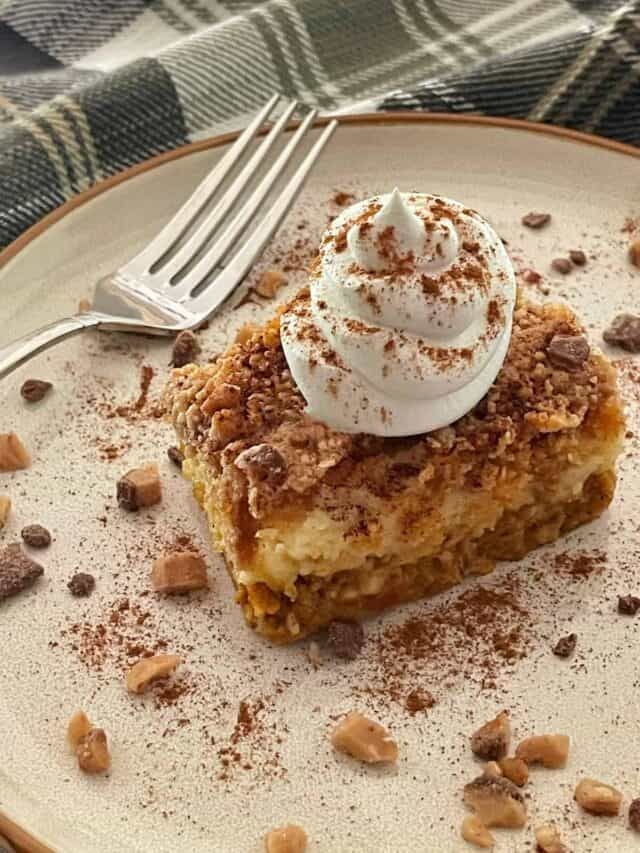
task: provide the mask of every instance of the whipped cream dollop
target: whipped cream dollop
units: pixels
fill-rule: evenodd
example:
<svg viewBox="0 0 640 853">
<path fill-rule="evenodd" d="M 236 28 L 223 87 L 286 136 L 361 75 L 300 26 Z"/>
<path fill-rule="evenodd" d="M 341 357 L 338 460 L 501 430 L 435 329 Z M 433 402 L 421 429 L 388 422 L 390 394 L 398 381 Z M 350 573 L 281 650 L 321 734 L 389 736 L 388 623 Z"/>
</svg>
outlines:
<svg viewBox="0 0 640 853">
<path fill-rule="evenodd" d="M 312 272 L 309 291 L 297 299 L 281 317 L 281 341 L 290 370 L 307 403 L 308 415 L 338 430 L 388 436 L 421 434 L 450 424 L 470 410 L 486 394 L 502 366 L 510 340 L 516 289 L 513 267 L 498 235 L 478 213 L 455 201 L 421 193 L 400 193 L 397 189 L 389 194 L 374 197 L 347 208 L 334 220 L 322 240 L 318 262 Z"/>
</svg>

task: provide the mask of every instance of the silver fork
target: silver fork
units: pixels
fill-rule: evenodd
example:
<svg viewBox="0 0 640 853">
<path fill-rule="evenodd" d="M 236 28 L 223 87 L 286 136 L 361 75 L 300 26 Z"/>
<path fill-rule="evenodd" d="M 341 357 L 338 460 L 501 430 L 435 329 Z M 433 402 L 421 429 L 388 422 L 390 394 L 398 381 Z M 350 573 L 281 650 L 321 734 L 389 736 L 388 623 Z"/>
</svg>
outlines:
<svg viewBox="0 0 640 853">
<path fill-rule="evenodd" d="M 284 111 L 208 214 L 196 226 L 193 221 L 211 201 L 232 169 L 240 164 L 248 146 L 275 108 L 281 96 L 273 95 L 177 213 L 145 249 L 114 273 L 97 282 L 92 309 L 41 328 L 0 349 L 0 379 L 36 354 L 64 339 L 90 328 L 116 331 L 166 335 L 197 327 L 220 307 L 237 288 L 288 212 L 319 155 L 337 127 L 335 119 L 329 123 L 279 193 L 274 203 L 266 208 L 265 201 L 286 168 L 317 114 L 315 110 L 310 111 L 235 215 L 233 209 L 287 124 L 297 106 L 296 101 L 286 104 Z M 260 220 L 243 243 L 242 237 L 263 207 Z"/>
</svg>

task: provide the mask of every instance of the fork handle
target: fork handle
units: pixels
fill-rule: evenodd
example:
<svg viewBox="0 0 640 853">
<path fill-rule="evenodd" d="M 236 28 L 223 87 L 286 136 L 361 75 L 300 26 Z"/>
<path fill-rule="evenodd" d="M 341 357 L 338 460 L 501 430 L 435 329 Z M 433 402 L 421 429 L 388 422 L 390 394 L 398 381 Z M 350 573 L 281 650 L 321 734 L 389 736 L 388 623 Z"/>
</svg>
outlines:
<svg viewBox="0 0 640 853">
<path fill-rule="evenodd" d="M 104 319 L 101 315 L 89 313 L 77 315 L 57 321 L 28 334 L 5 346 L 0 348 L 0 379 L 5 377 L 20 365 L 38 353 L 52 346 L 58 342 L 81 332 L 86 329 L 98 326 Z"/>
</svg>

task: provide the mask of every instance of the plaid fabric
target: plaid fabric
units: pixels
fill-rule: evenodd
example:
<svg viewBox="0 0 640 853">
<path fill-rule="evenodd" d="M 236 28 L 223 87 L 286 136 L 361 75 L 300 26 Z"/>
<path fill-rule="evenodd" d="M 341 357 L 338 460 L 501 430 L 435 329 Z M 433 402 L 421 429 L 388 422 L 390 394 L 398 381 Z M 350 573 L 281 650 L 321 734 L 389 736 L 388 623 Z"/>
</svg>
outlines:
<svg viewBox="0 0 640 853">
<path fill-rule="evenodd" d="M 471 26 L 466 30 L 478 38 L 478 49 L 485 52 L 481 61 L 469 68 L 430 78 L 413 90 L 390 94 L 380 105 L 382 109 L 412 109 L 515 117 L 567 126 L 640 145 L 640 0 L 625 3 L 585 0 L 574 4 L 584 19 L 580 24 L 577 18 L 558 26 L 558 4 L 535 4 L 548 10 L 536 20 L 521 17 L 522 9 L 531 3 L 510 3 L 509 15 L 501 18 L 507 36 L 498 30 Z M 529 27 L 530 43 L 503 52 L 511 27 L 519 25 Z"/>
<path fill-rule="evenodd" d="M 0 249 L 36 221 L 75 194 L 119 170 L 189 141 L 239 126 L 276 90 L 330 112 L 370 98 L 380 108 L 493 113 L 565 124 L 640 143 L 640 0 L 622 3 L 617 0 L 149 0 L 0 0 Z"/>
</svg>

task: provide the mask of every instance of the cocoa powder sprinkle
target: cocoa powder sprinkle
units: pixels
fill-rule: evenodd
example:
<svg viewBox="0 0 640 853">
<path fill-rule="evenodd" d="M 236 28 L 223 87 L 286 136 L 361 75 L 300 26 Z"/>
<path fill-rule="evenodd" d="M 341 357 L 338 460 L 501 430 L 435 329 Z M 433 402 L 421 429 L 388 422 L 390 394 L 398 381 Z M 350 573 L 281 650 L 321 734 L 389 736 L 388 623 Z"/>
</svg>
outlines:
<svg viewBox="0 0 640 853">
<path fill-rule="evenodd" d="M 555 556 L 553 561 L 555 569 L 564 575 L 567 575 L 575 579 L 585 579 L 594 574 L 598 574 L 602 571 L 606 564 L 606 556 L 603 551 L 595 550 L 591 552 L 584 551 L 570 552 L 563 552 Z"/>
<path fill-rule="evenodd" d="M 383 707 L 390 702 L 398 703 L 412 713 L 407 704 L 408 697 L 415 689 L 415 680 L 433 677 L 444 683 L 462 677 L 477 684 L 481 690 L 495 690 L 502 672 L 507 672 L 526 654 L 533 637 L 533 618 L 519 598 L 520 582 L 515 574 L 504 577 L 501 588 L 478 587 L 467 590 L 453 600 L 439 605 L 434 601 L 425 604 L 424 615 L 413 616 L 402 623 L 388 626 L 379 635 L 369 638 L 367 659 L 374 664 L 367 684 L 354 686 L 354 693 L 376 701 Z M 420 700 L 413 696 L 408 704 L 412 707 Z"/>
</svg>

